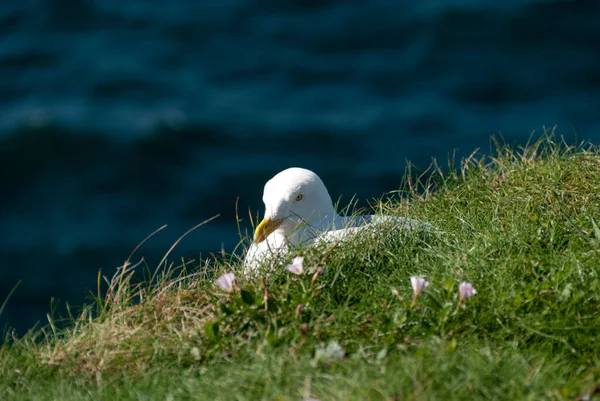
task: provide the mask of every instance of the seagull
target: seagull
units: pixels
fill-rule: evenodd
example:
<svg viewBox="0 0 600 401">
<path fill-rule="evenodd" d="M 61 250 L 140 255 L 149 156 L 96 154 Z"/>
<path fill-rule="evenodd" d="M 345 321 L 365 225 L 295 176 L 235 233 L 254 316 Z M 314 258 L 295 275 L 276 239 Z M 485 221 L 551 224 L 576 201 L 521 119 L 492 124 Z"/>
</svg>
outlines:
<svg viewBox="0 0 600 401">
<path fill-rule="evenodd" d="M 313 245 L 320 242 L 342 241 L 362 231 L 367 227 L 374 228 L 386 223 L 392 223 L 408 229 L 431 227 L 430 225 L 416 220 L 394 216 L 384 215 L 340 216 L 335 212 L 332 200 L 326 187 L 317 174 L 304 168 L 293 167 L 282 171 L 270 179 L 264 186 L 263 199 L 265 210 L 264 218 L 255 229 L 253 242 L 247 251 L 244 263 L 244 274 L 250 274 L 258 270 L 266 260 L 285 253 L 291 246 L 306 245 Z"/>
</svg>

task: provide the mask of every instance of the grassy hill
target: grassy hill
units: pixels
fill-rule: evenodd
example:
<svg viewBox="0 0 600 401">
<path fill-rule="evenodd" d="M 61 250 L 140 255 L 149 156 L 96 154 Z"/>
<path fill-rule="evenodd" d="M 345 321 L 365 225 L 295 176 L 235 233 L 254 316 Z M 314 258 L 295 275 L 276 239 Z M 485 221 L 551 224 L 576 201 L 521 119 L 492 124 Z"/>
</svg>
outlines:
<svg viewBox="0 0 600 401">
<path fill-rule="evenodd" d="M 159 267 L 152 283 L 134 283 L 128 266 L 99 291 L 107 294 L 75 316 L 65 330 L 51 324 L 17 339 L 8 334 L 0 350 L 0 398 L 5 399 L 100 399 L 299 400 L 313 398 L 323 400 L 558 399 L 593 399 L 600 390 L 600 152 L 593 146 L 568 147 L 548 137 L 522 150 L 499 146 L 493 155 L 468 157 L 459 169 L 444 173 L 433 165 L 424 183 L 415 178 L 403 183 L 403 196 L 374 205 L 378 212 L 411 217 L 430 222 L 441 231 L 432 233 L 406 233 L 391 229 L 374 238 L 359 237 L 343 246 L 324 246 L 296 251 L 304 257 L 305 275 L 297 276 L 279 267 L 257 279 L 245 279 L 236 257 L 224 257 L 195 266 Z M 229 294 L 213 284 L 216 277 L 230 271 L 235 273 L 240 287 Z M 414 304 L 410 276 L 424 276 L 430 283 Z M 460 302 L 458 288 L 462 280 L 472 283 L 478 294 Z"/>
</svg>

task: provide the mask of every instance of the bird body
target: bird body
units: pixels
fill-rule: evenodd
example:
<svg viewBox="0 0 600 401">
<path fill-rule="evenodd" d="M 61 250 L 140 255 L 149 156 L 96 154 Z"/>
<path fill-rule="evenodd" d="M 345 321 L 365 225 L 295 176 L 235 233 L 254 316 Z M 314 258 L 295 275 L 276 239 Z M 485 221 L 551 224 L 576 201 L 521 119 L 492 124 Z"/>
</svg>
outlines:
<svg viewBox="0 0 600 401">
<path fill-rule="evenodd" d="M 392 224 L 410 229 L 430 225 L 414 220 L 400 217 L 383 215 L 341 216 L 335 212 L 331 198 L 324 184 L 317 174 L 307 169 L 293 167 L 278 173 L 265 184 L 263 195 L 263 201 L 265 205 L 265 216 L 255 230 L 254 241 L 247 251 L 244 263 L 246 274 L 254 272 L 267 260 L 286 253 L 290 246 L 311 245 L 322 242 L 342 241 L 368 228 L 374 229 L 385 224 Z"/>
</svg>

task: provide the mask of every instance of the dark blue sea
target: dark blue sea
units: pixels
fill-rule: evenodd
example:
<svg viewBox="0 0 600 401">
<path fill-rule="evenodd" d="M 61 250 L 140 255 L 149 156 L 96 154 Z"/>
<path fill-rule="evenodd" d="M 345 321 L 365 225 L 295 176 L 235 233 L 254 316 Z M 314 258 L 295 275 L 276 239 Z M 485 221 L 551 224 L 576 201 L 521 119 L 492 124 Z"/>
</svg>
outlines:
<svg viewBox="0 0 600 401">
<path fill-rule="evenodd" d="M 500 135 L 506 143 L 522 145 L 549 127 L 573 144 L 583 140 L 600 141 L 600 2 L 596 0 L 425 0 L 421 1 L 237 0 L 202 1 L 196 0 L 22 0 L 0 2 L 0 302 L 20 280 L 0 319 L 0 327 L 15 327 L 22 333 L 39 321 L 44 324 L 54 298 L 59 304 L 82 305 L 96 290 L 98 271 L 110 277 L 145 236 L 166 223 L 168 227 L 142 247 L 135 261 L 144 256 L 152 268 L 181 233 L 215 214 L 221 216 L 191 234 L 172 252 L 172 260 L 188 259 L 223 250 L 232 253 L 239 240 L 236 213 L 237 202 L 243 231 L 250 227 L 247 210 L 262 212 L 261 192 L 267 178 L 293 165 L 312 169 L 323 178 L 333 198 L 369 200 L 401 187 L 407 161 L 425 169 L 434 157 L 444 166 L 453 153 L 462 158 L 478 147 L 490 151 L 490 135 Z"/>
</svg>

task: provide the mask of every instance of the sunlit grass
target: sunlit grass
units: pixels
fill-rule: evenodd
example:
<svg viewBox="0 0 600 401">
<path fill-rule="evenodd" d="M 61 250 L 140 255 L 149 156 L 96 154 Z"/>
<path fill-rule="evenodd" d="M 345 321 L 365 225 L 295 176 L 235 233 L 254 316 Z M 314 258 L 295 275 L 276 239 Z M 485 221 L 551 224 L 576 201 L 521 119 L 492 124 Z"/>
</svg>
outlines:
<svg viewBox="0 0 600 401">
<path fill-rule="evenodd" d="M 103 295 L 72 319 L 68 329 L 57 329 L 52 324 L 18 339 L 8 335 L 0 351 L 0 393 L 3 399 L 265 399 L 475 399 L 574 399 L 599 392 L 600 274 L 600 152 L 593 146 L 566 147 L 549 136 L 522 150 L 498 146 L 493 155 L 468 157 L 458 169 L 445 172 L 433 165 L 424 179 L 406 178 L 401 196 L 374 203 L 376 212 L 416 218 L 433 224 L 439 231 L 408 233 L 390 228 L 375 238 L 361 236 L 343 246 L 326 245 L 297 251 L 304 257 L 304 275 L 291 274 L 280 265 L 258 278 L 243 278 L 241 261 L 235 256 L 213 258 L 198 265 L 173 266 L 166 258 L 149 282 L 133 283 L 133 266 L 127 265 L 98 290 Z M 227 294 L 213 280 L 227 272 L 234 273 L 240 287 Z M 431 284 L 414 300 L 409 276 L 425 277 Z M 459 283 L 471 282 L 478 294 L 459 302 Z"/>
</svg>

